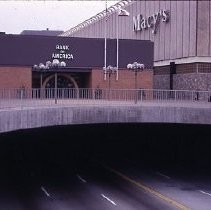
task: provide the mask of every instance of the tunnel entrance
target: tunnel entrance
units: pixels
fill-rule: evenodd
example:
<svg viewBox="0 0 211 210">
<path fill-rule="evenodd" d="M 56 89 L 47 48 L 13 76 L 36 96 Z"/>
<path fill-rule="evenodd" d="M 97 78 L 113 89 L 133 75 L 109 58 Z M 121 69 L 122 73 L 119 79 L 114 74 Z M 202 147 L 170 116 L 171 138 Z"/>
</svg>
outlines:
<svg viewBox="0 0 211 210">
<path fill-rule="evenodd" d="M 182 166 L 190 168 L 193 167 L 209 170 L 209 165 L 211 160 L 210 145 L 211 147 L 210 136 L 210 125 L 191 125 L 169 124 L 101 124 L 97 125 L 88 125 L 62 126 L 25 130 L 2 134 L 0 138 L 1 162 L 12 161 L 12 164 L 18 165 L 18 161 L 28 161 L 28 165 L 38 164 L 40 166 L 45 163 L 50 165 L 49 162 L 59 161 L 63 163 L 67 161 L 76 162 L 81 162 L 90 159 L 117 161 L 126 159 L 135 162 L 141 162 L 150 167 L 171 167 Z"/>
<path fill-rule="evenodd" d="M 146 209 L 174 209 L 176 208 L 164 207 L 163 203 L 155 204 L 154 200 L 142 201 L 143 196 L 146 196 L 146 192 L 137 197 L 137 193 L 142 193 L 128 183 L 106 170 L 104 166 L 109 165 L 135 177 L 144 177 L 152 183 L 160 184 L 161 188 L 165 185 L 167 189 L 177 189 L 179 195 L 184 192 L 191 192 L 203 194 L 210 191 L 200 191 L 202 186 L 209 185 L 210 177 L 211 173 L 210 168 L 211 157 L 210 148 L 210 126 L 198 125 L 160 124 L 100 124 L 96 125 L 86 125 L 60 126 L 25 130 L 2 134 L 0 136 L 0 164 L 1 168 L 0 179 L 0 209 L 16 209 L 19 204 L 22 205 L 19 210 L 32 209 L 40 210 L 49 209 L 60 209 L 67 204 L 69 209 L 83 209 L 85 201 L 87 209 L 103 209 L 104 203 L 101 198 L 101 206 L 97 208 L 96 196 L 100 195 L 103 199 L 107 198 L 102 192 L 110 191 L 117 192 L 121 199 L 128 201 L 132 199 L 137 208 L 132 209 L 140 209 L 140 205 L 146 205 Z M 193 180 L 195 181 L 191 184 L 183 184 L 188 180 Z M 130 199 L 125 199 L 124 195 L 130 195 Z M 200 205 L 205 206 L 203 198 Z M 196 175 L 202 178 L 194 180 Z M 195 184 L 201 183 L 197 189 Z M 170 180 L 169 176 L 177 178 Z M 113 209 L 107 206 L 104 209 Z M 178 185 L 178 179 L 182 181 Z M 205 205 L 210 206 L 209 201 Z M 120 209 L 125 209 L 120 206 Z"/>
</svg>

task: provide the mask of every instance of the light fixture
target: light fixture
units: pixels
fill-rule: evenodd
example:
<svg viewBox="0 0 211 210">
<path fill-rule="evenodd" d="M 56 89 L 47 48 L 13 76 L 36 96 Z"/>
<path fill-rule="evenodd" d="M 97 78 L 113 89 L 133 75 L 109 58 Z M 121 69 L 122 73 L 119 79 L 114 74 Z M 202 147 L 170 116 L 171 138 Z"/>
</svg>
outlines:
<svg viewBox="0 0 211 210">
<path fill-rule="evenodd" d="M 123 9 L 119 9 L 118 14 L 118 16 L 129 16 L 129 12 Z"/>
<path fill-rule="evenodd" d="M 129 64 L 128 63 L 127 68 L 135 73 L 134 81 L 135 85 L 135 91 L 134 89 L 135 93 L 135 103 L 137 103 L 137 93 L 138 95 L 137 90 L 137 73 L 143 71 L 145 67 L 144 64 L 138 63 L 139 62 L 135 62 L 131 64 Z"/>
<path fill-rule="evenodd" d="M 118 80 L 119 76 L 118 77 L 119 73 L 118 75 L 119 63 L 119 18 L 118 20 L 119 16 L 122 17 L 127 17 L 129 16 L 129 12 L 120 8 L 118 8 L 117 9 L 117 18 L 116 16 L 117 20 L 116 35 L 117 42 L 116 43 L 116 65 L 117 69 L 116 80 Z M 118 5 L 116 6 L 118 7 Z"/>
</svg>

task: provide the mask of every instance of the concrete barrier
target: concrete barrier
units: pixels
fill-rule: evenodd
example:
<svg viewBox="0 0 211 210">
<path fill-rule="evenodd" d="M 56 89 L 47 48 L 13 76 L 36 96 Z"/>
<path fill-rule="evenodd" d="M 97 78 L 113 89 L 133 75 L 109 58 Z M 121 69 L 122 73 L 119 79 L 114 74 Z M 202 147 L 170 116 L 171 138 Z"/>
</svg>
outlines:
<svg viewBox="0 0 211 210">
<path fill-rule="evenodd" d="M 136 105 L 104 106 L 106 105 L 93 106 L 89 105 L 85 106 L 64 106 L 38 107 L 35 108 L 31 107 L 22 108 L 0 109 L 0 133 L 22 129 L 35 128 L 49 126 L 61 125 L 82 124 L 112 123 L 177 123 L 200 124 L 211 124 L 211 107 L 209 103 L 203 104 L 198 104 L 196 103 L 192 105 L 185 104 L 147 103 L 143 103 Z"/>
</svg>

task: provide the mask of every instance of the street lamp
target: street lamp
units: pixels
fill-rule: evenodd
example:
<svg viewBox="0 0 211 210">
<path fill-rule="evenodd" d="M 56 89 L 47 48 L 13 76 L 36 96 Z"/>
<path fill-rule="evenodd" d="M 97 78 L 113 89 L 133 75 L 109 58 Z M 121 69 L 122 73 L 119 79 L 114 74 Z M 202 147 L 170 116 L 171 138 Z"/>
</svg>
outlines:
<svg viewBox="0 0 211 210">
<path fill-rule="evenodd" d="M 117 23 L 116 30 L 116 40 L 117 38 L 116 46 L 117 50 L 116 55 L 116 80 L 118 80 L 118 76 L 119 60 L 119 28 L 118 17 L 121 16 L 129 16 L 129 12 L 128 12 L 125 10 L 118 7 L 120 7 L 124 5 L 120 4 L 121 2 L 109 8 L 110 9 L 109 12 L 113 12 L 111 11 L 115 10 L 117 11 L 117 15 L 116 19 Z M 107 0 L 105 2 L 106 9 L 105 10 L 105 19 L 104 36 L 104 67 L 103 69 L 107 68 L 107 25 L 108 15 Z M 106 80 L 106 78 L 107 74 L 104 74 L 104 80 Z"/>
<path fill-rule="evenodd" d="M 128 17 L 130 15 L 129 12 L 123 9 L 118 9 L 117 16 L 117 23 L 116 32 L 117 42 L 116 49 L 117 47 L 116 58 L 116 68 L 117 66 L 116 80 L 118 80 L 118 76 L 119 62 L 119 21 L 118 17 L 120 16 L 121 17 Z"/>
<path fill-rule="evenodd" d="M 105 68 L 106 67 L 103 68 L 105 76 L 106 75 L 108 75 L 109 79 L 109 91 L 111 87 L 111 84 L 110 79 L 112 74 L 116 74 L 117 72 L 117 67 L 114 67 L 110 65 L 108 66 Z"/>
<path fill-rule="evenodd" d="M 66 63 L 63 61 L 60 62 L 58 59 L 54 59 L 51 63 L 51 61 L 47 61 L 45 65 L 42 63 L 41 63 L 38 65 L 35 64 L 33 67 L 33 69 L 41 71 L 46 71 L 51 69 L 60 68 L 66 67 Z"/>
<path fill-rule="evenodd" d="M 114 75 L 117 74 L 117 67 L 114 67 L 110 65 L 108 66 L 105 68 L 106 67 L 103 68 L 104 72 L 104 75 L 108 75 L 109 83 L 109 93 L 108 97 L 110 100 L 110 96 L 111 82 L 111 75 L 114 74 Z"/>
<path fill-rule="evenodd" d="M 128 69 L 134 72 L 134 74 L 135 78 L 134 76 L 135 84 L 135 92 L 137 92 L 137 76 L 138 72 L 139 72 L 143 71 L 145 67 L 144 64 L 138 63 L 139 62 L 135 62 L 132 64 L 128 64 L 127 67 Z M 137 94 L 135 94 L 136 98 L 135 96 L 135 103 L 137 103 Z"/>
<path fill-rule="evenodd" d="M 107 17 L 108 13 L 107 15 L 108 11 L 107 4 L 107 0 L 105 2 L 105 8 L 106 6 L 105 13 L 105 20 L 104 35 L 104 68 L 103 66 L 104 74 L 104 80 L 106 80 L 106 76 L 107 74 L 105 72 L 107 68 Z"/>
<path fill-rule="evenodd" d="M 41 63 L 38 65 L 35 64 L 33 67 L 33 69 L 41 72 L 40 83 L 40 87 L 42 90 L 42 82 L 43 84 L 42 78 L 42 74 L 43 72 L 47 72 L 48 70 L 52 70 L 66 67 L 66 63 L 63 61 L 60 62 L 58 59 L 54 59 L 51 63 L 51 61 L 47 61 L 45 65 L 42 63 Z M 55 71 L 54 91 L 55 103 L 57 103 L 57 71 Z"/>
</svg>

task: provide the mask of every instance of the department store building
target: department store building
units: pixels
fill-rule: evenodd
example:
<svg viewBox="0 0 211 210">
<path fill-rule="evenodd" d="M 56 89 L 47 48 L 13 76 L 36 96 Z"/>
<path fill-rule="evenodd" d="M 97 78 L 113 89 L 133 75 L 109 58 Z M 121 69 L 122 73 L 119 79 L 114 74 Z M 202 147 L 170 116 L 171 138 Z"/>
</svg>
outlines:
<svg viewBox="0 0 211 210">
<path fill-rule="evenodd" d="M 171 89 L 194 90 L 211 90 L 211 1 L 162 1 L 157 0 L 155 1 L 143 0 L 129 1 L 122 1 L 96 15 L 65 32 L 61 36 L 71 37 L 104 38 L 117 39 L 115 38 L 134 40 L 151 40 L 154 44 L 154 64 L 152 78 L 153 83 L 152 88 L 159 89 Z M 118 15 L 121 8 L 129 12 L 129 16 Z M 144 62 L 140 60 L 139 62 Z"/>
</svg>

